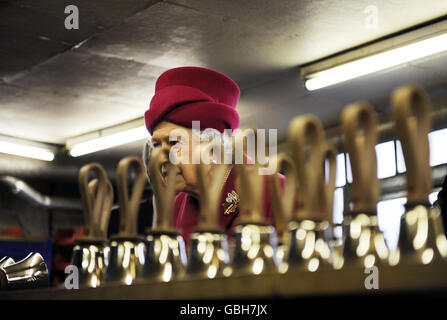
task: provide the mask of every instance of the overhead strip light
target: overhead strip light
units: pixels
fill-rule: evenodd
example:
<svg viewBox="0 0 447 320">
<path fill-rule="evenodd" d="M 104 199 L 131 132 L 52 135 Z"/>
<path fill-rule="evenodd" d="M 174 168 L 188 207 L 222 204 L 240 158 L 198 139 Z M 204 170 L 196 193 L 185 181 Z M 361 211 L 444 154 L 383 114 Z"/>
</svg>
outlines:
<svg viewBox="0 0 447 320">
<path fill-rule="evenodd" d="M 54 153 L 46 149 L 12 142 L 0 141 L 0 153 L 2 153 L 19 156 L 29 158 L 47 161 L 54 161 Z"/>
<path fill-rule="evenodd" d="M 145 126 L 140 126 L 138 127 L 117 132 L 91 139 L 90 140 L 72 144 L 73 145 L 68 146 L 69 152 L 72 157 L 76 157 L 95 152 L 118 146 L 126 144 L 132 142 L 144 139 L 149 137 L 149 134 Z"/>
<path fill-rule="evenodd" d="M 447 34 L 443 34 L 437 36 L 400 47 L 362 58 L 346 63 L 314 73 L 311 73 L 305 76 L 305 86 L 308 90 L 312 91 L 346 81 L 369 74 L 396 66 L 445 51 L 447 51 Z"/>
</svg>

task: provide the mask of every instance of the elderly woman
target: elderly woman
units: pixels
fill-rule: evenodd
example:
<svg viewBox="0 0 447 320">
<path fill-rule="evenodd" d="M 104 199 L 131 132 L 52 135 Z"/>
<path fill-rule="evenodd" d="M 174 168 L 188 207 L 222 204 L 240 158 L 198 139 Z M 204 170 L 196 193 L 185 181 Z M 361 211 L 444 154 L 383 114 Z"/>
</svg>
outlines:
<svg viewBox="0 0 447 320">
<path fill-rule="evenodd" d="M 236 83 L 225 75 L 209 69 L 196 67 L 182 67 L 172 69 L 165 72 L 158 78 L 155 88 L 155 94 L 145 115 L 146 127 L 151 135 L 150 148 L 159 148 L 169 151 L 180 141 L 170 141 L 170 133 L 176 129 L 181 129 L 188 133 L 190 146 L 191 145 L 193 121 L 200 121 L 201 129 L 214 129 L 222 133 L 226 129 L 236 129 L 239 125 L 239 117 L 236 108 L 240 95 L 240 90 Z M 189 240 L 189 235 L 198 223 L 199 211 L 199 190 L 195 167 L 190 160 L 176 164 L 177 173 L 175 187 L 176 193 L 173 216 L 174 227 L 181 229 L 185 240 Z M 239 207 L 238 203 L 239 199 L 235 185 L 236 181 L 236 174 L 234 168 L 230 167 L 226 173 L 221 195 L 221 206 L 219 216 L 219 225 L 230 233 L 237 220 Z M 273 216 L 268 187 L 265 182 L 263 201 L 264 213 L 268 221 L 273 223 Z M 162 165 L 160 174 L 166 178 L 167 165 Z M 187 157 L 191 158 L 191 147 Z"/>
</svg>

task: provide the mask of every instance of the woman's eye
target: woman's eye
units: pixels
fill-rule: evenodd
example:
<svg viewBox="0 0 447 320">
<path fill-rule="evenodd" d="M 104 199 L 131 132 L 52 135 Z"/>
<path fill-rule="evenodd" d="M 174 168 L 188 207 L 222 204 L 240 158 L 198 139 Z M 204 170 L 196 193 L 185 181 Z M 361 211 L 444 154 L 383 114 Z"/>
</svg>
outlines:
<svg viewBox="0 0 447 320">
<path fill-rule="evenodd" d="M 160 144 L 161 143 L 157 142 L 152 144 L 154 148 L 160 146 Z"/>
</svg>

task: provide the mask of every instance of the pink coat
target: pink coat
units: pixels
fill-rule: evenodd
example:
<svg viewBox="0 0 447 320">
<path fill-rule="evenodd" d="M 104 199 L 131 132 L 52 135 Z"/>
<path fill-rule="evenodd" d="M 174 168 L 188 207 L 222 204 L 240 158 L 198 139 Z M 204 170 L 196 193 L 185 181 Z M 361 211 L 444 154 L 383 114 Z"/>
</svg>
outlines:
<svg viewBox="0 0 447 320">
<path fill-rule="evenodd" d="M 190 234 L 198 224 L 199 216 L 199 203 L 197 199 L 181 191 L 175 198 L 173 214 L 174 227 L 180 229 L 185 240 L 187 243 L 189 240 Z M 238 210 L 234 213 L 225 215 L 223 206 L 220 206 L 219 221 L 220 227 L 227 231 L 227 233 L 230 237 L 233 232 L 234 228 L 238 220 Z M 265 176 L 264 183 L 264 187 L 263 206 L 266 219 L 269 223 L 274 224 L 274 216 L 270 196 L 270 190 L 267 182 L 268 176 Z M 236 189 L 236 170 L 233 168 L 224 186 L 220 203 L 225 203 L 228 193 L 230 193 L 234 190 L 238 193 Z M 284 176 L 280 175 L 281 182 L 281 186 L 284 187 Z"/>
</svg>

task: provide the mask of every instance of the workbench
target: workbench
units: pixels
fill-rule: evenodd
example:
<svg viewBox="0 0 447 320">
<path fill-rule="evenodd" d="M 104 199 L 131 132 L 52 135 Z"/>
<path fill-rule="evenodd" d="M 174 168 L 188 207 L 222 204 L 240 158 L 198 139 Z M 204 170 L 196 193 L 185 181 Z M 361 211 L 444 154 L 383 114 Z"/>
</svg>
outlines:
<svg viewBox="0 0 447 320">
<path fill-rule="evenodd" d="M 395 295 L 413 293 L 436 293 L 447 297 L 447 262 L 441 261 L 427 265 L 404 265 L 379 267 L 379 289 L 365 289 L 365 279 L 370 275 L 361 268 L 344 268 L 340 270 L 318 270 L 314 272 L 298 272 L 282 274 L 267 274 L 256 276 L 241 276 L 208 280 L 184 280 L 165 283 L 142 282 L 131 286 L 107 284 L 98 288 L 75 289 L 69 290 L 62 288 L 32 289 L 25 291 L 18 291 L 0 292 L 0 299 L 129 299 L 133 300 L 166 299 L 269 299 L 284 299 L 305 297 L 328 296 L 333 297 L 347 295 L 353 296 L 378 295 Z"/>
</svg>

